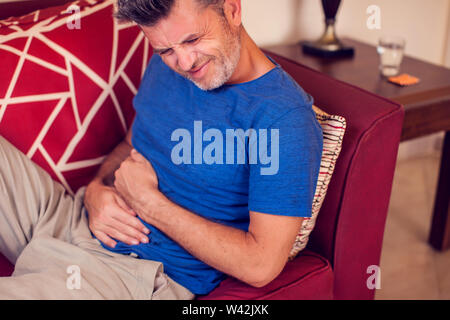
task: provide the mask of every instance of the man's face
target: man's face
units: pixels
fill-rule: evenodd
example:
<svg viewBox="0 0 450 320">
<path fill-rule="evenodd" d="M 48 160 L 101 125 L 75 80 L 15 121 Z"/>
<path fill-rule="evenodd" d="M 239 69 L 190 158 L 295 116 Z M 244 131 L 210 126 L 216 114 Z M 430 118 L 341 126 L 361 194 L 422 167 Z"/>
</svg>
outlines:
<svg viewBox="0 0 450 320">
<path fill-rule="evenodd" d="M 240 28 L 232 26 L 211 6 L 203 10 L 196 0 L 177 0 L 170 14 L 166 19 L 162 19 L 158 24 L 152 27 L 142 27 L 144 33 L 151 43 L 155 53 L 160 54 L 164 62 L 173 70 L 193 82 L 202 90 L 213 90 L 225 84 L 233 74 L 239 62 L 241 45 L 240 36 Z"/>
</svg>

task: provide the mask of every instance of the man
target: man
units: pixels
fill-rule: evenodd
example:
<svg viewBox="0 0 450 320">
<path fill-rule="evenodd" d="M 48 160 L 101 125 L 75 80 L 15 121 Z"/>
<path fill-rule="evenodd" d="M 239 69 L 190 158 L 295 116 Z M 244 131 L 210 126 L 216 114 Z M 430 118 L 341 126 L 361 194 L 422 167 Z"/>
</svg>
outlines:
<svg viewBox="0 0 450 320">
<path fill-rule="evenodd" d="M 0 280 L 0 296 L 53 298 L 52 289 L 60 297 L 83 297 L 157 299 L 191 299 L 196 295 L 210 293 L 228 274 L 254 287 L 265 286 L 281 273 L 304 217 L 310 217 L 322 151 L 322 132 L 312 109 L 312 99 L 273 61 L 266 57 L 247 34 L 241 22 L 241 0 L 119 0 L 116 16 L 120 20 L 137 22 L 155 51 L 135 100 L 136 118 L 125 140 L 107 157 L 95 179 L 73 199 L 65 195 L 62 189 L 0 139 L 1 163 L 18 163 L 22 169 L 15 177 L 26 180 L 31 187 L 16 186 L 7 169 L 17 171 L 10 166 L 0 172 L 7 195 L 5 208 L 0 204 L 1 219 L 0 248 L 16 265 L 15 277 Z M 82 281 L 79 290 L 63 290 L 64 266 L 71 261 L 81 269 Z M 29 203 L 18 209 L 11 199 L 24 192 L 28 194 Z M 70 215 L 59 213 L 69 209 Z M 6 231 L 5 224 L 13 227 Z"/>
</svg>

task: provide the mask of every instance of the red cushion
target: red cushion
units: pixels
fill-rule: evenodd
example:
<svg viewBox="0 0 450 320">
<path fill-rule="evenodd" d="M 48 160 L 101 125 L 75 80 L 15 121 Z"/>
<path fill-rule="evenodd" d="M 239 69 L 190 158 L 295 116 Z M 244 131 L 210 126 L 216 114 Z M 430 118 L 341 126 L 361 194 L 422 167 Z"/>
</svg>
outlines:
<svg viewBox="0 0 450 320">
<path fill-rule="evenodd" d="M 326 259 L 315 253 L 308 250 L 304 250 L 292 261 L 288 262 L 282 273 L 273 281 L 266 286 L 261 288 L 252 287 L 234 278 L 227 278 L 214 290 L 209 295 L 196 297 L 199 300 L 324 300 L 333 299 L 333 283 L 334 279 L 333 272 L 329 263 Z"/>
<path fill-rule="evenodd" d="M 69 4 L 37 11 L 21 18 L 11 18 L 0 22 L 0 134 L 48 172 L 56 180 L 62 183 L 71 194 L 92 179 L 104 157 L 122 140 L 134 117 L 132 101 L 152 52 L 147 40 L 136 25 L 118 25 L 112 17 L 114 0 L 76 1 L 79 9 L 80 29 L 69 29 L 67 23 L 71 21 L 68 17 L 77 11 L 66 12 Z"/>
<path fill-rule="evenodd" d="M 12 274 L 14 268 L 12 264 L 0 253 L 0 277 L 4 277 L 9 276 Z"/>
</svg>

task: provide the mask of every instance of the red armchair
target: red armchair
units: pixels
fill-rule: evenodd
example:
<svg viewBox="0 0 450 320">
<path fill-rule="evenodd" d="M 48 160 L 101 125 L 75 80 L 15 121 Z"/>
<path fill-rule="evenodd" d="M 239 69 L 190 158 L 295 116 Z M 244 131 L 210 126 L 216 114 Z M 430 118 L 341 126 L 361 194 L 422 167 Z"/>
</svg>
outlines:
<svg viewBox="0 0 450 320">
<path fill-rule="evenodd" d="M 207 296 L 199 299 L 367 299 L 373 299 L 375 292 L 366 285 L 372 274 L 367 268 L 372 265 L 379 266 L 383 236 L 404 114 L 403 107 L 391 101 L 337 80 L 292 61 L 269 53 L 301 86 L 315 98 L 315 104 L 328 113 L 343 116 L 347 121 L 347 128 L 341 152 L 314 230 L 306 249 L 293 261 L 289 262 L 280 276 L 266 287 L 257 289 L 248 286 L 232 278 L 224 280 L 218 288 Z"/>
<path fill-rule="evenodd" d="M 308 92 L 315 98 L 315 104 L 328 113 L 343 116 L 347 121 L 347 129 L 340 156 L 315 228 L 312 233 L 307 248 L 295 259 L 287 264 L 280 276 L 264 288 L 253 288 L 230 277 L 222 282 L 220 286 L 208 295 L 196 297 L 200 299 L 373 299 L 375 292 L 367 287 L 368 267 L 372 265 L 379 265 L 383 236 L 404 112 L 400 105 L 329 77 L 306 67 L 278 56 L 271 56 Z M 8 276 L 13 272 L 13 267 L 0 253 L 0 276 Z"/>
</svg>

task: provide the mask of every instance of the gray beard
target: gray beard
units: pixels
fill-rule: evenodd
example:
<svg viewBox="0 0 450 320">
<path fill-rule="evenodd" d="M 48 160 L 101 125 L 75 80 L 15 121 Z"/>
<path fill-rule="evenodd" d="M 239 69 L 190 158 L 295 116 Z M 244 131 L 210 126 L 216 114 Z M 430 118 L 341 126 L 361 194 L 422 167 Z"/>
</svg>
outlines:
<svg viewBox="0 0 450 320">
<path fill-rule="evenodd" d="M 230 38 L 229 48 L 231 48 L 231 52 L 227 55 L 222 54 L 217 61 L 213 62 L 219 64 L 218 69 L 219 69 L 213 79 L 208 84 L 200 83 L 194 80 L 189 78 L 196 86 L 202 90 L 206 91 L 210 91 L 218 88 L 222 86 L 230 79 L 234 72 L 240 60 L 241 52 L 241 43 L 240 36 Z"/>
</svg>

